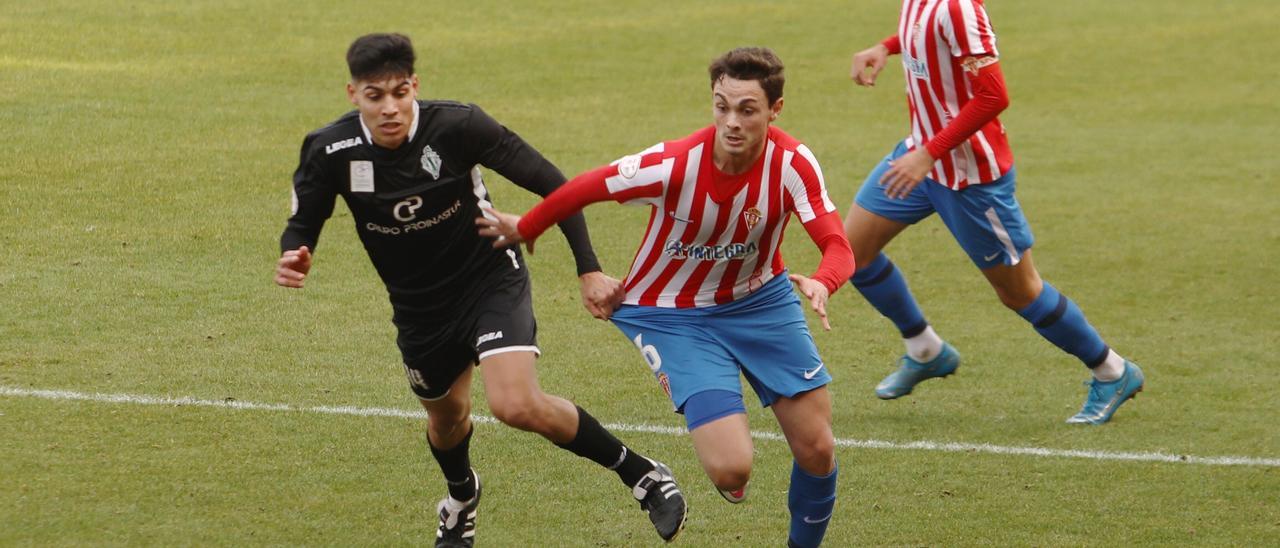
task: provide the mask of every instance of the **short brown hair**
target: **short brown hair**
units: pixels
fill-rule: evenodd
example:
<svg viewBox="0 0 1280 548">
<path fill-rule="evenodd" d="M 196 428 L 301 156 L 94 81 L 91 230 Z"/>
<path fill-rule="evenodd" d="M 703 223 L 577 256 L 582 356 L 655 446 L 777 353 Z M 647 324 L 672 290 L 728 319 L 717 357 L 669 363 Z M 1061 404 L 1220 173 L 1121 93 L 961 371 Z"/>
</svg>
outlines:
<svg viewBox="0 0 1280 548">
<path fill-rule="evenodd" d="M 708 69 L 712 87 L 725 76 L 739 80 L 754 80 L 759 82 L 771 107 L 782 97 L 785 80 L 783 63 L 771 49 L 766 47 L 741 47 L 732 50 L 713 60 Z"/>
</svg>

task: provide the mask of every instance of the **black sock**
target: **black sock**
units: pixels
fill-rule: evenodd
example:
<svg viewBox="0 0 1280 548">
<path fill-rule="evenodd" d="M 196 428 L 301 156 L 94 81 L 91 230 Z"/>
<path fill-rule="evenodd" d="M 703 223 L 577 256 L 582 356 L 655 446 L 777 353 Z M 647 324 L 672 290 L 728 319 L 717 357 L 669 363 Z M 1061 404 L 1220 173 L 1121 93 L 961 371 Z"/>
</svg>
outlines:
<svg viewBox="0 0 1280 548">
<path fill-rule="evenodd" d="M 580 407 L 577 407 L 579 425 L 574 439 L 566 443 L 556 445 L 575 454 L 593 461 L 617 473 L 625 485 L 632 487 L 646 474 L 654 469 L 653 464 L 641 455 L 630 450 L 608 431 L 593 417 Z"/>
<path fill-rule="evenodd" d="M 433 446 L 428 435 L 428 445 L 433 456 L 438 463 L 448 484 L 449 495 L 459 501 L 468 501 L 476 495 L 476 482 L 474 481 L 469 459 L 469 443 L 474 429 L 472 428 L 455 447 L 445 450 L 440 450 Z"/>
</svg>

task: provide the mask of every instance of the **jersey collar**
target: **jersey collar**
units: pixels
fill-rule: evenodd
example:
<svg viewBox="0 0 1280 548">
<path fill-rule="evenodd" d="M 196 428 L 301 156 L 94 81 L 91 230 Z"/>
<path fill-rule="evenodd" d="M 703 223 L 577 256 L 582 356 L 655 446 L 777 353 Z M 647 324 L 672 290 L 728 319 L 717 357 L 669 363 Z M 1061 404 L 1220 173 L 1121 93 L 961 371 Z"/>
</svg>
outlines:
<svg viewBox="0 0 1280 548">
<path fill-rule="evenodd" d="M 413 118 L 406 142 L 411 142 L 414 138 L 419 125 L 419 113 L 420 107 L 416 98 L 413 102 Z M 366 143 L 371 146 L 374 144 L 371 135 L 371 133 L 361 116 L 357 115 L 357 119 L 360 121 L 360 125 L 364 135 Z"/>
</svg>

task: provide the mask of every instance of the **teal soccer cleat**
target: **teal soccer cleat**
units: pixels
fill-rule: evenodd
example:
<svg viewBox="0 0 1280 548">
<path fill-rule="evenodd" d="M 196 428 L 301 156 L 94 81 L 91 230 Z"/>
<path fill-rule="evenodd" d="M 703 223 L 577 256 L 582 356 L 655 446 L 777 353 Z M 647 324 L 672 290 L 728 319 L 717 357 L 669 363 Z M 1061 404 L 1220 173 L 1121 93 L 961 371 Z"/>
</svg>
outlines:
<svg viewBox="0 0 1280 548">
<path fill-rule="evenodd" d="M 1126 360 L 1124 372 L 1120 378 L 1113 381 L 1105 382 L 1094 379 L 1086 383 L 1090 387 L 1083 407 L 1077 414 L 1067 419 L 1066 423 L 1100 425 L 1109 421 L 1120 405 L 1140 392 L 1144 386 L 1144 376 L 1137 364 Z"/>
<path fill-rule="evenodd" d="M 950 344 L 944 342 L 941 352 L 927 363 L 918 362 L 906 355 L 902 356 L 899 361 L 900 368 L 882 380 L 875 390 L 876 395 L 881 399 L 894 399 L 910 394 L 915 385 L 930 378 L 945 377 L 952 374 L 958 368 L 960 361 L 960 355 Z"/>
</svg>

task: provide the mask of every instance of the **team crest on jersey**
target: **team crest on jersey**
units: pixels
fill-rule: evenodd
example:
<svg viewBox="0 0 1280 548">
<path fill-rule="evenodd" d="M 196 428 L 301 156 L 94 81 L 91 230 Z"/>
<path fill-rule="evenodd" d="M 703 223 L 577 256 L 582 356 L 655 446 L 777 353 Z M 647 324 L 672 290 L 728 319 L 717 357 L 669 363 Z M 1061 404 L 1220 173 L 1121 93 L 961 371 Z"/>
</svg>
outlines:
<svg viewBox="0 0 1280 548">
<path fill-rule="evenodd" d="M 430 174 L 433 178 L 438 180 L 440 175 L 440 170 L 442 163 L 441 157 L 429 146 L 425 146 L 423 150 L 423 154 L 421 158 L 421 164 L 424 170 Z"/>
<path fill-rule="evenodd" d="M 753 230 L 762 218 L 762 213 L 758 208 L 752 207 L 743 212 L 743 218 L 749 230 Z"/>
</svg>

